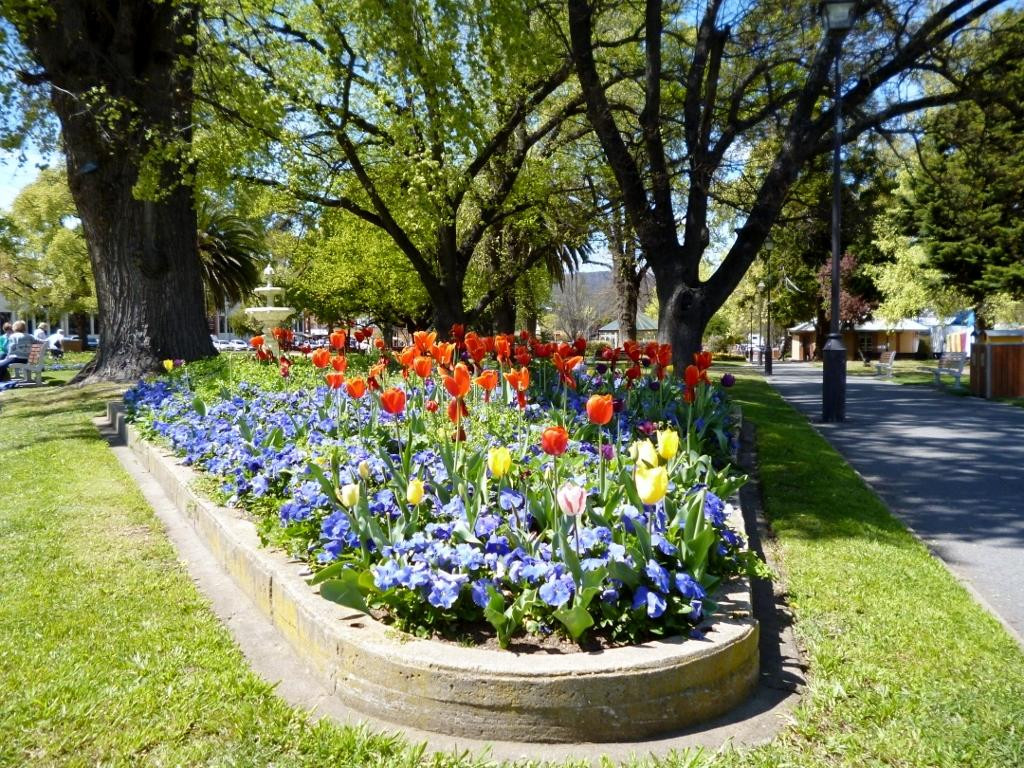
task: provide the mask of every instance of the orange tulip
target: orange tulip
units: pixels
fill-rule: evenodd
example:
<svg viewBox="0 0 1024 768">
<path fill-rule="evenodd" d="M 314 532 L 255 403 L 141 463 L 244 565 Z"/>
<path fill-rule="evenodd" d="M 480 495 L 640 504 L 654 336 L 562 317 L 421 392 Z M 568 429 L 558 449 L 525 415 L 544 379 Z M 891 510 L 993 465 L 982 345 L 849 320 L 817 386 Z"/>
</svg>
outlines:
<svg viewBox="0 0 1024 768">
<path fill-rule="evenodd" d="M 568 433 L 562 426 L 549 426 L 543 432 L 541 438 L 541 446 L 544 452 L 553 456 L 560 456 L 566 452 L 568 445 Z"/>
<path fill-rule="evenodd" d="M 476 333 L 472 331 L 466 334 L 464 342 L 467 351 L 475 363 L 479 365 L 487 353 L 486 345 L 479 337 Z"/>
<path fill-rule="evenodd" d="M 511 343 L 509 337 L 502 335 L 494 337 L 494 348 L 497 359 L 500 363 L 505 363 L 509 362 L 511 347 Z"/>
<path fill-rule="evenodd" d="M 404 411 L 406 404 L 406 394 L 404 390 L 394 388 L 390 388 L 382 393 L 380 397 L 382 407 L 388 414 L 397 415 Z"/>
<path fill-rule="evenodd" d="M 425 355 L 429 354 L 437 336 L 436 332 L 417 331 L 413 333 L 414 345 L 419 349 L 421 353 Z"/>
<path fill-rule="evenodd" d="M 346 331 L 342 330 L 336 330 L 329 335 L 329 342 L 332 349 L 341 350 L 345 348 L 345 346 L 347 335 Z"/>
<path fill-rule="evenodd" d="M 485 402 L 489 402 L 490 395 L 497 385 L 498 381 L 498 372 L 492 369 L 487 369 L 472 380 L 485 392 Z"/>
<path fill-rule="evenodd" d="M 613 414 L 613 403 L 612 396 L 608 394 L 604 395 L 595 394 L 590 397 L 586 404 L 586 411 L 591 422 L 603 426 L 611 421 Z"/>
<path fill-rule="evenodd" d="M 471 384 L 470 374 L 468 368 L 462 363 L 455 365 L 453 376 L 444 376 L 444 385 L 449 394 L 454 398 L 462 398 L 469 392 Z"/>
<path fill-rule="evenodd" d="M 570 388 L 576 389 L 576 381 L 572 373 L 573 369 L 583 360 L 582 356 L 575 356 L 564 359 L 560 352 L 557 352 L 552 355 L 552 361 L 562 381 Z"/>
<path fill-rule="evenodd" d="M 525 409 L 526 405 L 526 392 L 528 391 L 530 383 L 530 374 L 528 368 L 522 367 L 518 372 L 514 369 L 503 375 L 509 384 L 517 393 L 518 404 L 520 409 Z"/>
<path fill-rule="evenodd" d="M 331 390 L 339 390 L 345 381 L 345 377 L 343 373 L 339 372 L 331 372 L 326 374 L 326 381 Z"/>
<path fill-rule="evenodd" d="M 258 349 L 264 345 L 265 341 L 263 336 L 255 336 L 250 339 L 250 344 L 253 348 Z"/>
<path fill-rule="evenodd" d="M 339 373 L 343 373 L 347 370 L 348 362 L 346 357 L 339 355 L 335 355 L 331 360 L 331 365 L 333 369 Z"/>
<path fill-rule="evenodd" d="M 421 379 L 425 379 L 430 375 L 432 368 L 432 362 L 431 358 L 423 356 L 417 356 L 413 362 L 412 367 L 414 371 Z"/>
<path fill-rule="evenodd" d="M 319 348 L 311 354 L 311 360 L 314 366 L 319 369 L 326 368 L 330 363 L 331 354 L 329 350 L 325 348 Z"/>
<path fill-rule="evenodd" d="M 415 359 L 419 353 L 418 347 L 414 345 L 405 347 L 397 356 L 399 362 L 404 368 L 409 369 L 411 368 Z"/>
<path fill-rule="evenodd" d="M 457 346 L 453 343 L 447 342 L 442 342 L 432 346 L 431 350 L 431 354 L 438 365 L 445 366 L 449 365 Z"/>
<path fill-rule="evenodd" d="M 712 353 L 709 351 L 702 351 L 694 354 L 694 360 L 698 369 L 703 372 L 712 366 Z"/>
<path fill-rule="evenodd" d="M 366 381 L 361 378 L 358 378 L 347 381 L 346 390 L 349 396 L 354 399 L 358 399 L 362 398 L 366 391 Z"/>
</svg>

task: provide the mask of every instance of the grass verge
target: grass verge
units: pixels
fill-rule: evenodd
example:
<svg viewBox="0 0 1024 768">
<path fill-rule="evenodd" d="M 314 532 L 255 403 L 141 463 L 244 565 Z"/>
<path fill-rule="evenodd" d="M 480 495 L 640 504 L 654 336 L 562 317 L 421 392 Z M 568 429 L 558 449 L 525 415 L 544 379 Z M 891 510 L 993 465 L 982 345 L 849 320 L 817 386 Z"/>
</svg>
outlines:
<svg viewBox="0 0 1024 768">
<path fill-rule="evenodd" d="M 303 712 L 290 708 L 254 676 L 177 561 L 154 516 L 89 421 L 112 390 L 47 388 L 5 393 L 0 434 L 8 492 L 0 497 L 0 765 L 377 766 L 474 765 L 485 761 L 471 756 L 427 756 L 392 736 L 310 722 Z M 777 535 L 799 636 L 811 663 L 809 692 L 784 734 L 762 747 L 681 754 L 633 765 L 684 766 L 1024 766 L 1024 656 L 999 625 L 968 596 L 804 420 L 763 383 L 746 376 L 733 391 L 757 427 L 765 505 Z"/>
</svg>

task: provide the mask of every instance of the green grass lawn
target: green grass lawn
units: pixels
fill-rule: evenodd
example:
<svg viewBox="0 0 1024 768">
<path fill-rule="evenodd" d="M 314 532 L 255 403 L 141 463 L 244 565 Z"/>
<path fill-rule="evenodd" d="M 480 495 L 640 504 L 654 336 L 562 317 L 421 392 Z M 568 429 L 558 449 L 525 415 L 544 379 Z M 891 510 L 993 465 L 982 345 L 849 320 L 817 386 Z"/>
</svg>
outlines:
<svg viewBox="0 0 1024 768">
<path fill-rule="evenodd" d="M 0 505 L 0 766 L 182 765 L 187 766 L 371 766 L 472 765 L 484 760 L 470 756 L 430 758 L 395 737 L 317 723 L 279 700 L 270 687 L 255 677 L 180 565 L 154 516 L 89 421 L 113 389 L 46 388 L 1 394 L 0 434 L 6 490 Z M 1024 654 L 1006 633 L 903 528 L 820 437 L 762 382 L 745 376 L 733 391 L 758 429 L 766 509 L 777 534 L 798 637 L 810 660 L 809 689 L 791 724 L 775 741 L 757 748 L 686 754 L 636 765 L 681 766 L 988 766 L 1006 768 L 1024 764 Z"/>
</svg>

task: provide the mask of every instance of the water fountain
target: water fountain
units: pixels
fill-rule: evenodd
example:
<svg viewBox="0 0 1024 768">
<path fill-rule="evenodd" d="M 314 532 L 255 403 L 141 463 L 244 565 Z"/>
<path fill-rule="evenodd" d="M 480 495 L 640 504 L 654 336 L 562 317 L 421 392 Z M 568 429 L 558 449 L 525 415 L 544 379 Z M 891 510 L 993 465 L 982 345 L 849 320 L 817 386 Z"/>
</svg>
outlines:
<svg viewBox="0 0 1024 768">
<path fill-rule="evenodd" d="M 273 329 L 294 312 L 292 307 L 275 307 L 275 299 L 284 292 L 283 288 L 272 285 L 271 280 L 274 273 L 272 266 L 268 263 L 262 273 L 266 280 L 266 285 L 255 288 L 253 292 L 265 298 L 266 306 L 245 308 L 245 313 L 261 324 L 264 343 L 277 357 L 280 353 L 278 342 L 273 333 Z"/>
</svg>

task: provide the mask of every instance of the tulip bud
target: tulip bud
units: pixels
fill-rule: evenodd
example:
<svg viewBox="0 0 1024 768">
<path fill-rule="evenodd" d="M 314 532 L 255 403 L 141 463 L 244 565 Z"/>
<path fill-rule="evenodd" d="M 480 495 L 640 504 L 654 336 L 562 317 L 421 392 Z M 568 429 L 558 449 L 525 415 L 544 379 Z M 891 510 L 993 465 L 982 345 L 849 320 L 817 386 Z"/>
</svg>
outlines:
<svg viewBox="0 0 1024 768">
<path fill-rule="evenodd" d="M 342 504 L 348 508 L 352 508 L 358 503 L 360 496 L 360 489 L 358 484 L 353 483 L 342 486 L 339 494 Z"/>
<path fill-rule="evenodd" d="M 574 517 L 582 513 L 586 509 L 587 493 L 585 489 L 572 483 L 565 483 L 557 491 L 556 498 L 559 506 L 565 515 Z"/>
<path fill-rule="evenodd" d="M 370 475 L 371 470 L 368 461 L 364 460 L 359 462 L 357 467 L 359 475 L 363 480 L 367 480 Z"/>
<path fill-rule="evenodd" d="M 408 503 L 415 506 L 421 502 L 424 496 L 424 484 L 422 480 L 418 478 L 414 478 L 408 482 L 406 497 Z"/>
<path fill-rule="evenodd" d="M 501 478 L 509 471 L 512 461 L 511 455 L 507 448 L 503 447 L 493 448 L 488 452 L 487 463 L 492 475 L 497 478 Z"/>
</svg>

